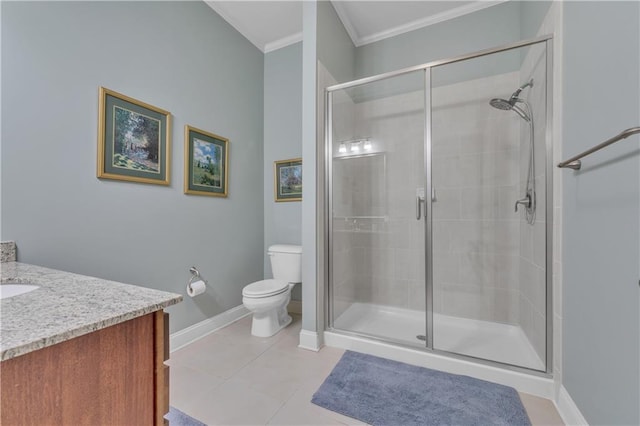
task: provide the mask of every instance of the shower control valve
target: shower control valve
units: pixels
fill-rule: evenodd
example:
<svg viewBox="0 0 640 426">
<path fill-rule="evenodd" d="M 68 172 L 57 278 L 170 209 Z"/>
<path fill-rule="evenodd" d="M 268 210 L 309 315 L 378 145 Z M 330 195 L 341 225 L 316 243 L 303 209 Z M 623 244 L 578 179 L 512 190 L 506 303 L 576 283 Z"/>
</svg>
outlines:
<svg viewBox="0 0 640 426">
<path fill-rule="evenodd" d="M 532 201 L 531 197 L 528 193 L 525 198 L 520 199 L 515 202 L 515 210 L 513 211 L 517 212 L 518 210 L 518 206 L 521 205 L 525 206 L 528 209 L 532 207 Z"/>
</svg>

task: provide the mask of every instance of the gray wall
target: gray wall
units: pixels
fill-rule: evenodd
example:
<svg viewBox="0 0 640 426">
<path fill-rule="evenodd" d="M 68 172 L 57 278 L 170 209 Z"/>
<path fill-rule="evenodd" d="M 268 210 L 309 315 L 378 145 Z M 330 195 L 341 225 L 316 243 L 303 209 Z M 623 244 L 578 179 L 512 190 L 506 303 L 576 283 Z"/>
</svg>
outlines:
<svg viewBox="0 0 640 426">
<path fill-rule="evenodd" d="M 302 153 L 301 137 L 302 131 L 302 113 L 300 108 L 302 101 L 302 43 L 297 43 L 266 54 L 264 61 L 264 254 L 264 277 L 272 277 L 270 262 L 265 250 L 272 244 L 301 244 L 301 202 L 274 202 L 274 161 L 300 157 Z M 291 298 L 299 300 L 301 296 L 301 286 L 295 286 Z"/>
<path fill-rule="evenodd" d="M 324 195 L 320 189 L 324 180 L 324 144 L 316 141 L 324 141 L 324 88 L 329 80 L 348 81 L 354 78 L 355 62 L 355 48 L 333 7 L 327 0 L 316 2 L 305 2 L 303 10 L 303 35 L 304 39 L 303 60 L 303 150 L 304 172 L 303 221 L 303 322 L 302 326 L 304 330 L 315 332 L 324 327 L 324 310 L 317 311 L 318 300 L 323 305 L 324 279 Z"/>
<path fill-rule="evenodd" d="M 424 63 L 439 59 L 443 59 L 509 43 L 520 39 L 520 9 L 519 2 L 510 1 L 444 22 L 432 25 L 393 37 L 358 47 L 356 51 L 356 77 L 365 77 Z M 509 56 L 507 60 L 509 65 L 497 64 L 499 72 L 513 71 L 519 69 L 519 56 Z M 491 61 L 482 64 L 491 67 Z M 446 81 L 441 84 L 450 84 L 455 81 Z M 474 78 L 489 75 L 485 73 Z M 455 68 L 449 67 L 450 72 Z"/>
<path fill-rule="evenodd" d="M 521 40 L 520 3 L 511 1 L 456 18 L 382 40 L 356 48 L 356 77 L 360 78 L 422 64 L 436 60 L 445 59 Z M 520 51 L 511 51 L 474 59 L 472 65 L 467 62 L 448 64 L 441 68 L 435 68 L 432 74 L 432 87 L 438 87 L 520 70 L 522 60 Z M 382 88 L 379 93 L 362 96 L 357 90 L 355 98 L 357 102 L 391 94 L 402 93 L 413 90 L 412 84 L 403 84 L 401 80 L 389 80 L 377 84 Z"/>
<path fill-rule="evenodd" d="M 263 277 L 263 190 L 262 186 L 263 86 L 263 54 L 202 2 L 2 2 L 2 239 L 16 239 L 21 261 L 184 294 L 190 265 L 196 265 L 212 286 L 206 294 L 171 308 L 171 330 L 178 330 L 241 304 L 241 287 Z M 170 111 L 173 115 L 171 182 L 169 187 L 96 179 L 98 86 L 103 86 Z M 183 195 L 183 130 L 186 123 L 230 138 L 229 198 Z"/>
<path fill-rule="evenodd" d="M 303 246 L 302 261 L 302 323 L 301 342 L 305 330 L 314 333 L 323 325 L 318 324 L 317 293 L 318 289 L 317 278 L 317 264 L 316 260 L 317 244 L 316 170 L 317 106 L 317 31 L 318 19 L 317 2 L 303 2 L 303 5 L 302 104 L 302 136 L 303 170 L 302 231 L 302 242 Z"/>
<path fill-rule="evenodd" d="M 332 4 L 328 1 L 318 1 L 317 49 L 317 58 L 326 68 L 338 83 L 352 80 L 355 78 L 356 56 L 356 48 L 350 38 L 335 10 Z"/>
<path fill-rule="evenodd" d="M 545 0 L 539 0 L 535 1 L 519 1 L 518 3 L 520 7 L 520 28 L 521 38 L 524 39 L 532 38 L 536 36 L 540 28 L 542 23 L 548 12 L 552 2 Z"/>
<path fill-rule="evenodd" d="M 563 205 L 564 321 L 564 385 L 590 424 L 639 424 L 640 376 L 640 310 L 638 285 L 640 257 L 640 159 L 639 138 L 637 134 L 584 159 L 582 171 L 575 173 L 569 170 L 564 171 Z M 578 153 L 625 129 L 640 125 L 640 4 L 636 2 L 564 2 L 563 152 L 565 157 Z"/>
</svg>

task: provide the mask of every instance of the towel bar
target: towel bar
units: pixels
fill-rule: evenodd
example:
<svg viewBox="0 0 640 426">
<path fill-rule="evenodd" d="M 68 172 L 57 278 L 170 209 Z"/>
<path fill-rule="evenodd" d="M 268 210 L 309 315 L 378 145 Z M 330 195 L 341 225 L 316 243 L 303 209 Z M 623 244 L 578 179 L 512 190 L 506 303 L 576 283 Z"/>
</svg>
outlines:
<svg viewBox="0 0 640 426">
<path fill-rule="evenodd" d="M 574 170 L 580 170 L 581 166 L 581 162 L 580 159 L 618 141 L 626 138 L 632 135 L 640 132 L 640 127 L 633 127 L 623 131 L 617 135 L 586 151 L 558 164 L 557 167 L 562 168 L 570 168 Z"/>
</svg>

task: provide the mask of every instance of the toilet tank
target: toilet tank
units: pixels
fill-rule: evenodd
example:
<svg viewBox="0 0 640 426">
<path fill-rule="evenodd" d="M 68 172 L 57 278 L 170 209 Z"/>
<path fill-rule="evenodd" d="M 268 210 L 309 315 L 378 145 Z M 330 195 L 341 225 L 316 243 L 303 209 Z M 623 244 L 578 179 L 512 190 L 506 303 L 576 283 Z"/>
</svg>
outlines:
<svg viewBox="0 0 640 426">
<path fill-rule="evenodd" d="M 269 247 L 268 252 L 270 259 L 271 266 L 274 279 L 284 281 L 291 283 L 296 283 L 301 282 L 301 259 L 302 247 L 294 245 L 274 245 Z"/>
</svg>

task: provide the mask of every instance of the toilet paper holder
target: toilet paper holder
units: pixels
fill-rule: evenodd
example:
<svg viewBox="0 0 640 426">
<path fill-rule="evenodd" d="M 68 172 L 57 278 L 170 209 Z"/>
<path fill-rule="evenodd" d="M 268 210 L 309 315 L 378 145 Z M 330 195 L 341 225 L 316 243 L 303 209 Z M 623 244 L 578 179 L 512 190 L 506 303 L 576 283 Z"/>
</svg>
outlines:
<svg viewBox="0 0 640 426">
<path fill-rule="evenodd" d="M 206 284 L 204 285 L 208 285 L 207 280 L 205 280 L 195 266 L 191 266 L 189 270 L 191 274 L 191 276 L 188 282 L 187 286 L 191 292 L 191 289 L 192 291 L 191 284 L 196 281 L 201 280 Z"/>
</svg>

